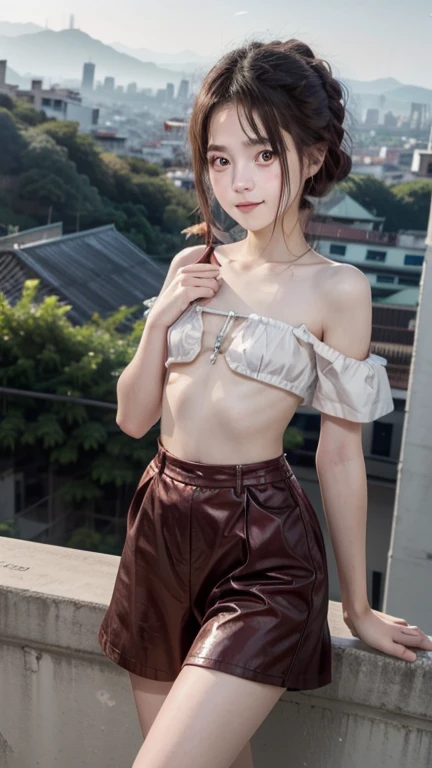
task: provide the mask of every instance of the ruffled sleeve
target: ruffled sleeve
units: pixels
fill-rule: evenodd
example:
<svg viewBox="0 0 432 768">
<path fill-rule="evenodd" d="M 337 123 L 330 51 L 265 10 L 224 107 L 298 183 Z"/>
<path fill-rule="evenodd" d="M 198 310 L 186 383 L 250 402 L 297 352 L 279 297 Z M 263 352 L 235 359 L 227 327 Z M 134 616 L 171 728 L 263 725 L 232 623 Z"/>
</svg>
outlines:
<svg viewBox="0 0 432 768">
<path fill-rule="evenodd" d="M 393 411 L 394 405 L 386 369 L 387 359 L 371 353 L 364 361 L 348 357 L 318 339 L 303 326 L 300 337 L 312 345 L 315 353 L 316 367 L 316 383 L 311 391 L 308 403 L 323 413 L 355 422 L 371 422 Z"/>
<path fill-rule="evenodd" d="M 158 295 L 147 299 L 142 302 L 145 307 L 147 307 L 143 314 L 143 318 L 147 318 L 151 311 L 158 298 Z"/>
</svg>

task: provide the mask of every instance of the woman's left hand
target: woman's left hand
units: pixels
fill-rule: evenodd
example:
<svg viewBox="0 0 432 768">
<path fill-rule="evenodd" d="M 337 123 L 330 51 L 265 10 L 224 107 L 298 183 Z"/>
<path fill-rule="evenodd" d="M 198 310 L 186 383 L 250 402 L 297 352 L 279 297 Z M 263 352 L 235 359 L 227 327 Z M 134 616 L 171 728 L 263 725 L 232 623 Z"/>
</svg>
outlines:
<svg viewBox="0 0 432 768">
<path fill-rule="evenodd" d="M 415 648 L 425 651 L 432 651 L 432 640 L 416 626 L 409 625 L 404 619 L 394 617 L 368 607 L 361 615 L 353 617 L 347 611 L 343 611 L 344 621 L 353 635 L 372 647 L 382 652 L 410 662 L 416 661 L 417 655 L 409 648 Z"/>
</svg>

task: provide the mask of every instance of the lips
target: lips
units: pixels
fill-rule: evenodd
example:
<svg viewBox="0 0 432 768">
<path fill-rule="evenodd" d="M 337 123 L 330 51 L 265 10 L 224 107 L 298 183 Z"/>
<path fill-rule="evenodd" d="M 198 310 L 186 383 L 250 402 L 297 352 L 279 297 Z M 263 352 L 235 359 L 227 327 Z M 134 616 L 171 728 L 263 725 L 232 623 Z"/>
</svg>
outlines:
<svg viewBox="0 0 432 768">
<path fill-rule="evenodd" d="M 237 204 L 236 207 L 241 210 L 251 210 L 255 208 L 262 203 L 260 202 L 256 202 L 258 203 L 251 203 Z"/>
</svg>

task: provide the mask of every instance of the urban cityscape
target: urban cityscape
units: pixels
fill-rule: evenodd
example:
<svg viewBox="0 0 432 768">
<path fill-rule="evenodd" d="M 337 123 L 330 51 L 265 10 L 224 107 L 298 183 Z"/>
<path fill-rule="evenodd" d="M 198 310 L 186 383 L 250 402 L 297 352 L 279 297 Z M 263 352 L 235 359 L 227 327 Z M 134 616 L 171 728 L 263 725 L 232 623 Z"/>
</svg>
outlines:
<svg viewBox="0 0 432 768">
<path fill-rule="evenodd" d="M 129 40 L 108 44 L 82 30 L 76 13 L 69 13 L 66 27 L 55 30 L 32 21 L 0 21 L 0 395 L 0 538 L 5 575 L 3 604 L 15 626 L 0 624 L 0 647 L 10 648 L 11 669 L 19 673 L 17 651 L 24 648 L 23 670 L 42 670 L 38 654 L 68 655 L 85 697 L 94 696 L 90 717 L 104 733 L 95 742 L 101 756 L 91 764 L 111 767 L 131 764 L 129 740 L 137 744 L 135 723 L 124 730 L 121 746 L 107 736 L 115 721 L 115 699 L 129 706 L 113 672 L 108 684 L 94 641 L 78 628 L 85 619 L 78 618 L 70 642 L 53 617 L 56 611 L 65 626 L 73 626 L 76 606 L 106 605 L 126 536 L 126 511 L 143 468 L 155 452 L 157 429 L 137 442 L 121 433 L 115 423 L 115 381 L 134 353 L 144 326 L 143 311 L 162 286 L 172 257 L 182 248 L 203 242 L 204 231 L 197 206 L 188 135 L 189 117 L 202 80 L 218 56 L 188 50 L 175 56 L 133 47 Z M 323 198 L 310 198 L 314 208 L 306 235 L 317 251 L 335 262 L 355 265 L 370 281 L 372 300 L 372 354 L 385 358 L 394 406 L 393 412 L 363 426 L 362 437 L 368 486 L 367 587 L 371 608 L 403 616 L 432 634 L 432 605 L 429 592 L 432 556 L 430 381 L 432 360 L 428 345 L 432 277 L 425 272 L 432 250 L 432 87 L 402 81 L 389 68 L 386 76 L 366 80 L 339 76 L 347 96 L 346 128 L 352 141 L 352 173 Z M 430 766 L 432 655 L 422 654 L 422 671 L 403 672 L 392 662 L 364 650 L 335 617 L 331 621 L 336 673 L 344 682 L 323 699 L 287 693 L 286 718 L 296 713 L 289 729 L 301 765 L 331 768 L 403 768 L 415 759 L 417 768 Z M 283 450 L 319 517 L 327 553 L 332 618 L 343 599 L 326 523 L 315 460 L 320 433 L 320 414 L 310 406 L 300 406 L 286 431 Z M 91 734 L 72 700 L 64 709 L 85 735 L 82 754 L 45 691 L 42 698 L 59 730 L 51 747 L 35 735 L 35 759 L 29 745 L 21 746 L 12 716 L 3 716 L 13 749 L 4 741 L 0 706 L 0 764 L 12 768 L 88 765 L 81 756 L 90 754 Z M 303 732 L 323 732 L 326 706 L 349 748 L 345 753 L 330 733 L 325 759 L 308 760 L 307 747 L 295 737 L 314 707 L 318 709 Z M 285 736 L 271 715 L 267 730 L 256 737 L 256 765 L 281 765 Z M 219 243 L 240 241 L 246 232 L 215 204 Z M 47 725 L 46 714 L 27 714 L 36 732 Z M 12 712 L 27 707 L 24 681 Z M 56 688 L 55 673 L 45 667 L 47 689 Z M 32 609 L 23 606 L 34 589 Z M 5 673 L 6 689 L 12 691 L 12 679 Z M 268 762 L 268 739 L 275 740 Z M 375 735 L 365 735 L 372 722 Z"/>
</svg>

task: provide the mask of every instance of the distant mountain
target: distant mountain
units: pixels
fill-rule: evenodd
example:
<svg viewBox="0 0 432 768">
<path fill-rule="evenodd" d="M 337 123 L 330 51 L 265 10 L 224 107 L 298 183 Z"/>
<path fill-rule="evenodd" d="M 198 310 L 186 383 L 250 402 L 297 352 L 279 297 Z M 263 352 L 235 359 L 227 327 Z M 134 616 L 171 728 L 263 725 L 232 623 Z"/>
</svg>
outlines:
<svg viewBox="0 0 432 768">
<path fill-rule="evenodd" d="M 418 103 L 432 103 L 432 89 L 422 87 L 413 85 L 403 85 L 401 84 L 399 88 L 391 91 L 390 95 L 392 99 L 400 101 L 408 101 Z"/>
<path fill-rule="evenodd" d="M 30 78 L 23 77 L 14 70 L 7 66 L 6 73 L 6 82 L 11 85 L 17 85 L 21 88 L 30 88 Z"/>
<path fill-rule="evenodd" d="M 0 36 L 14 37 L 26 34 L 30 34 L 38 32 L 43 30 L 44 28 L 38 25 L 31 23 L 14 23 L 6 21 L 0 21 Z"/>
<path fill-rule="evenodd" d="M 371 99 L 377 107 L 379 104 L 378 97 L 385 96 L 385 104 L 396 110 L 398 109 L 398 104 L 404 103 L 408 106 L 411 102 L 420 103 L 432 103 L 432 90 L 411 84 L 404 84 L 393 78 L 379 79 L 371 81 L 364 81 L 352 80 L 341 78 L 352 93 L 365 99 Z"/>
<path fill-rule="evenodd" d="M 181 64 L 194 62 L 201 63 L 209 58 L 188 50 L 173 53 L 159 52 L 144 48 L 131 48 L 119 42 L 113 42 L 111 47 L 120 52 L 136 57 L 142 61 L 151 62 L 161 65 L 172 64 Z"/>
<path fill-rule="evenodd" d="M 146 48 L 142 48 L 134 49 L 126 46 L 119 42 L 115 42 L 110 45 L 116 50 L 123 53 L 134 56 L 144 62 L 152 62 L 163 68 L 167 68 L 185 74 L 193 74 L 208 70 L 215 57 L 206 57 L 189 50 L 172 53 L 153 51 Z"/>
<path fill-rule="evenodd" d="M 0 37 L 0 49 L 2 58 L 7 59 L 9 65 L 22 73 L 26 73 L 56 81 L 69 78 L 80 79 L 84 61 L 92 61 L 96 66 L 96 81 L 109 75 L 115 76 L 117 83 L 124 84 L 135 80 L 142 87 L 163 88 L 169 80 L 177 85 L 183 73 L 160 67 L 150 62 L 145 63 L 131 56 L 119 52 L 79 30 L 67 30 L 57 31 L 45 30 L 12 38 L 4 35 Z"/>
<path fill-rule="evenodd" d="M 394 78 L 382 78 L 370 81 L 363 81 L 350 79 L 341 77 L 341 79 L 348 88 L 357 94 L 379 95 L 388 93 L 398 88 L 404 84 Z"/>
<path fill-rule="evenodd" d="M 155 51 L 145 48 L 132 49 L 119 42 L 109 46 L 79 30 L 54 31 L 41 28 L 34 24 L 15 24 L 0 21 L 0 57 L 8 60 L 8 82 L 27 86 L 30 76 L 41 77 L 52 82 L 66 80 L 80 82 L 84 61 L 92 61 L 96 67 L 96 81 L 101 80 L 106 76 L 113 75 L 119 85 L 134 81 L 141 87 L 164 88 L 168 81 L 178 85 L 180 78 L 194 74 L 199 81 L 213 62 L 214 56 L 206 57 L 189 50 L 170 53 Z M 373 106 L 383 94 L 386 98 L 386 108 L 397 110 L 402 103 L 407 111 L 411 102 L 432 103 L 432 90 L 409 84 L 405 84 L 394 78 L 380 78 L 369 82 L 340 77 L 351 93 L 362 98 L 368 106 Z M 24 74 L 20 76 L 17 71 Z"/>
</svg>

